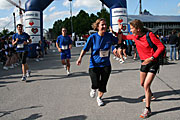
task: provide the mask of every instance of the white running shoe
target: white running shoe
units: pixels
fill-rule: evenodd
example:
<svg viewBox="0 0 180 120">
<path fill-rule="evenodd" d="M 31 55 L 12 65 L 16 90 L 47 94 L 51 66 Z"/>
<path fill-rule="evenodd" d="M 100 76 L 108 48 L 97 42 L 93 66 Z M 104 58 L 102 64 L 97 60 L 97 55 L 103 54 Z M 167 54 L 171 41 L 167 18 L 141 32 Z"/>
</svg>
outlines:
<svg viewBox="0 0 180 120">
<path fill-rule="evenodd" d="M 67 75 L 69 76 L 70 75 L 70 71 L 67 70 Z"/>
<path fill-rule="evenodd" d="M 39 60 L 43 60 L 43 58 L 39 58 Z"/>
<path fill-rule="evenodd" d="M 125 61 L 121 61 L 120 64 L 123 64 L 124 62 Z"/>
<path fill-rule="evenodd" d="M 4 70 L 8 70 L 8 67 L 4 66 L 3 68 Z"/>
<path fill-rule="evenodd" d="M 13 69 L 14 67 L 14 65 L 13 64 L 8 68 Z"/>
<path fill-rule="evenodd" d="M 93 98 L 96 96 L 96 89 L 91 89 L 90 93 L 90 97 Z"/>
<path fill-rule="evenodd" d="M 17 66 L 21 64 L 18 63 L 15 63 Z"/>
<path fill-rule="evenodd" d="M 36 62 L 39 62 L 39 59 L 36 59 Z"/>
<path fill-rule="evenodd" d="M 119 60 L 118 56 L 115 60 Z"/>
<path fill-rule="evenodd" d="M 104 103 L 101 98 L 97 97 L 97 100 L 98 106 L 103 106 L 104 104 Z"/>
<path fill-rule="evenodd" d="M 127 60 L 127 57 L 124 57 L 125 60 Z"/>
<path fill-rule="evenodd" d="M 64 64 L 64 69 L 67 70 L 67 66 L 65 65 Z"/>
<path fill-rule="evenodd" d="M 26 77 L 24 75 L 21 79 L 22 81 L 26 81 Z"/>
<path fill-rule="evenodd" d="M 15 64 L 12 65 L 15 67 L 17 67 L 17 65 Z"/>
<path fill-rule="evenodd" d="M 120 58 L 119 61 L 120 62 L 123 60 Z"/>
<path fill-rule="evenodd" d="M 26 74 L 26 77 L 31 77 L 31 71 L 29 69 Z"/>
</svg>

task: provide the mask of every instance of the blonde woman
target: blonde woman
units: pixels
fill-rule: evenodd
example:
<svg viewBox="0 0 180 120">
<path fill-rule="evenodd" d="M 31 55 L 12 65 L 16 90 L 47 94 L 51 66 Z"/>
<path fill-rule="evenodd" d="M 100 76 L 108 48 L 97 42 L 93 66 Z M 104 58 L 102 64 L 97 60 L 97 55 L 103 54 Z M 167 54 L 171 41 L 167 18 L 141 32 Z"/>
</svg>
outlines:
<svg viewBox="0 0 180 120">
<path fill-rule="evenodd" d="M 101 18 L 103 19 L 97 19 L 95 23 L 92 24 L 93 29 L 97 31 L 97 32 L 93 34 L 88 38 L 86 43 L 82 51 L 81 52 L 79 57 L 76 63 L 78 64 L 76 65 L 80 65 L 82 61 L 82 59 L 86 52 L 91 48 L 91 53 L 89 69 L 89 73 L 91 80 L 92 84 L 90 93 L 90 97 L 94 98 L 96 94 L 97 89 L 98 90 L 98 94 L 97 99 L 98 106 L 103 106 L 104 104 L 102 97 L 103 96 L 106 91 L 107 93 L 106 87 L 111 71 L 110 55 L 110 49 L 112 44 L 115 43 L 116 43 L 117 45 L 118 41 L 117 37 L 115 37 L 110 33 L 106 32 L 107 27 L 105 19 Z"/>
</svg>

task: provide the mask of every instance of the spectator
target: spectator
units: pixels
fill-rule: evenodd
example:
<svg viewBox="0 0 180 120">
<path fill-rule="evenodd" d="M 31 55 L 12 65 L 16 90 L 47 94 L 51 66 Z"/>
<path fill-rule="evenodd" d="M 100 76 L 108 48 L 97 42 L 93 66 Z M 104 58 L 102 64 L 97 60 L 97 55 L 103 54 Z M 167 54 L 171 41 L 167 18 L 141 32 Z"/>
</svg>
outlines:
<svg viewBox="0 0 180 120">
<path fill-rule="evenodd" d="M 172 35 L 170 35 L 169 39 L 170 53 L 170 59 L 172 62 L 173 58 L 173 56 L 175 61 L 176 59 L 176 45 L 178 41 L 178 38 L 176 34 L 176 30 L 172 30 Z M 173 53 L 174 51 L 174 56 L 172 55 Z"/>
</svg>

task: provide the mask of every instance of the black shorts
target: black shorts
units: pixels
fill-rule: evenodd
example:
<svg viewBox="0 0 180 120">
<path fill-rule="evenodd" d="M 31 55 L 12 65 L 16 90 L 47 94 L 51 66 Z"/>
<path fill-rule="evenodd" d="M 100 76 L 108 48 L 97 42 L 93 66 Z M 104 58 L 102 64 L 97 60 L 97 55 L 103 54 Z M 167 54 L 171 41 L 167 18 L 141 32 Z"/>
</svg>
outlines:
<svg viewBox="0 0 180 120">
<path fill-rule="evenodd" d="M 123 43 L 121 43 L 121 45 L 117 48 L 123 49 L 127 49 L 127 45 Z"/>
<path fill-rule="evenodd" d="M 105 93 L 107 91 L 106 88 L 107 83 L 111 72 L 111 66 L 107 66 L 105 67 L 101 67 L 89 68 L 89 73 L 91 80 L 92 84 L 91 88 L 94 89 L 99 89 L 99 91 Z"/>
<path fill-rule="evenodd" d="M 28 55 L 28 51 L 24 51 L 26 52 L 20 52 L 18 53 L 21 61 L 23 63 L 21 64 L 26 64 L 26 60 Z"/>
<path fill-rule="evenodd" d="M 145 65 L 141 65 L 140 71 L 143 72 L 147 73 L 150 72 L 156 74 L 159 69 L 159 63 L 157 62 L 150 62 L 149 64 Z"/>
</svg>

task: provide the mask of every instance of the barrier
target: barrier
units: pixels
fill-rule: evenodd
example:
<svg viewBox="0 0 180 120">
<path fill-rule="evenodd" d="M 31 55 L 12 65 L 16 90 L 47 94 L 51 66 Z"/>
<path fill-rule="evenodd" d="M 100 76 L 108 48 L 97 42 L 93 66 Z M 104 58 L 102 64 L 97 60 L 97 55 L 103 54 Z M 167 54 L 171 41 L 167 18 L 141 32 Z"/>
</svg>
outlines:
<svg viewBox="0 0 180 120">
<path fill-rule="evenodd" d="M 77 47 L 81 47 L 85 45 L 86 41 L 75 41 L 75 46 Z"/>
</svg>

